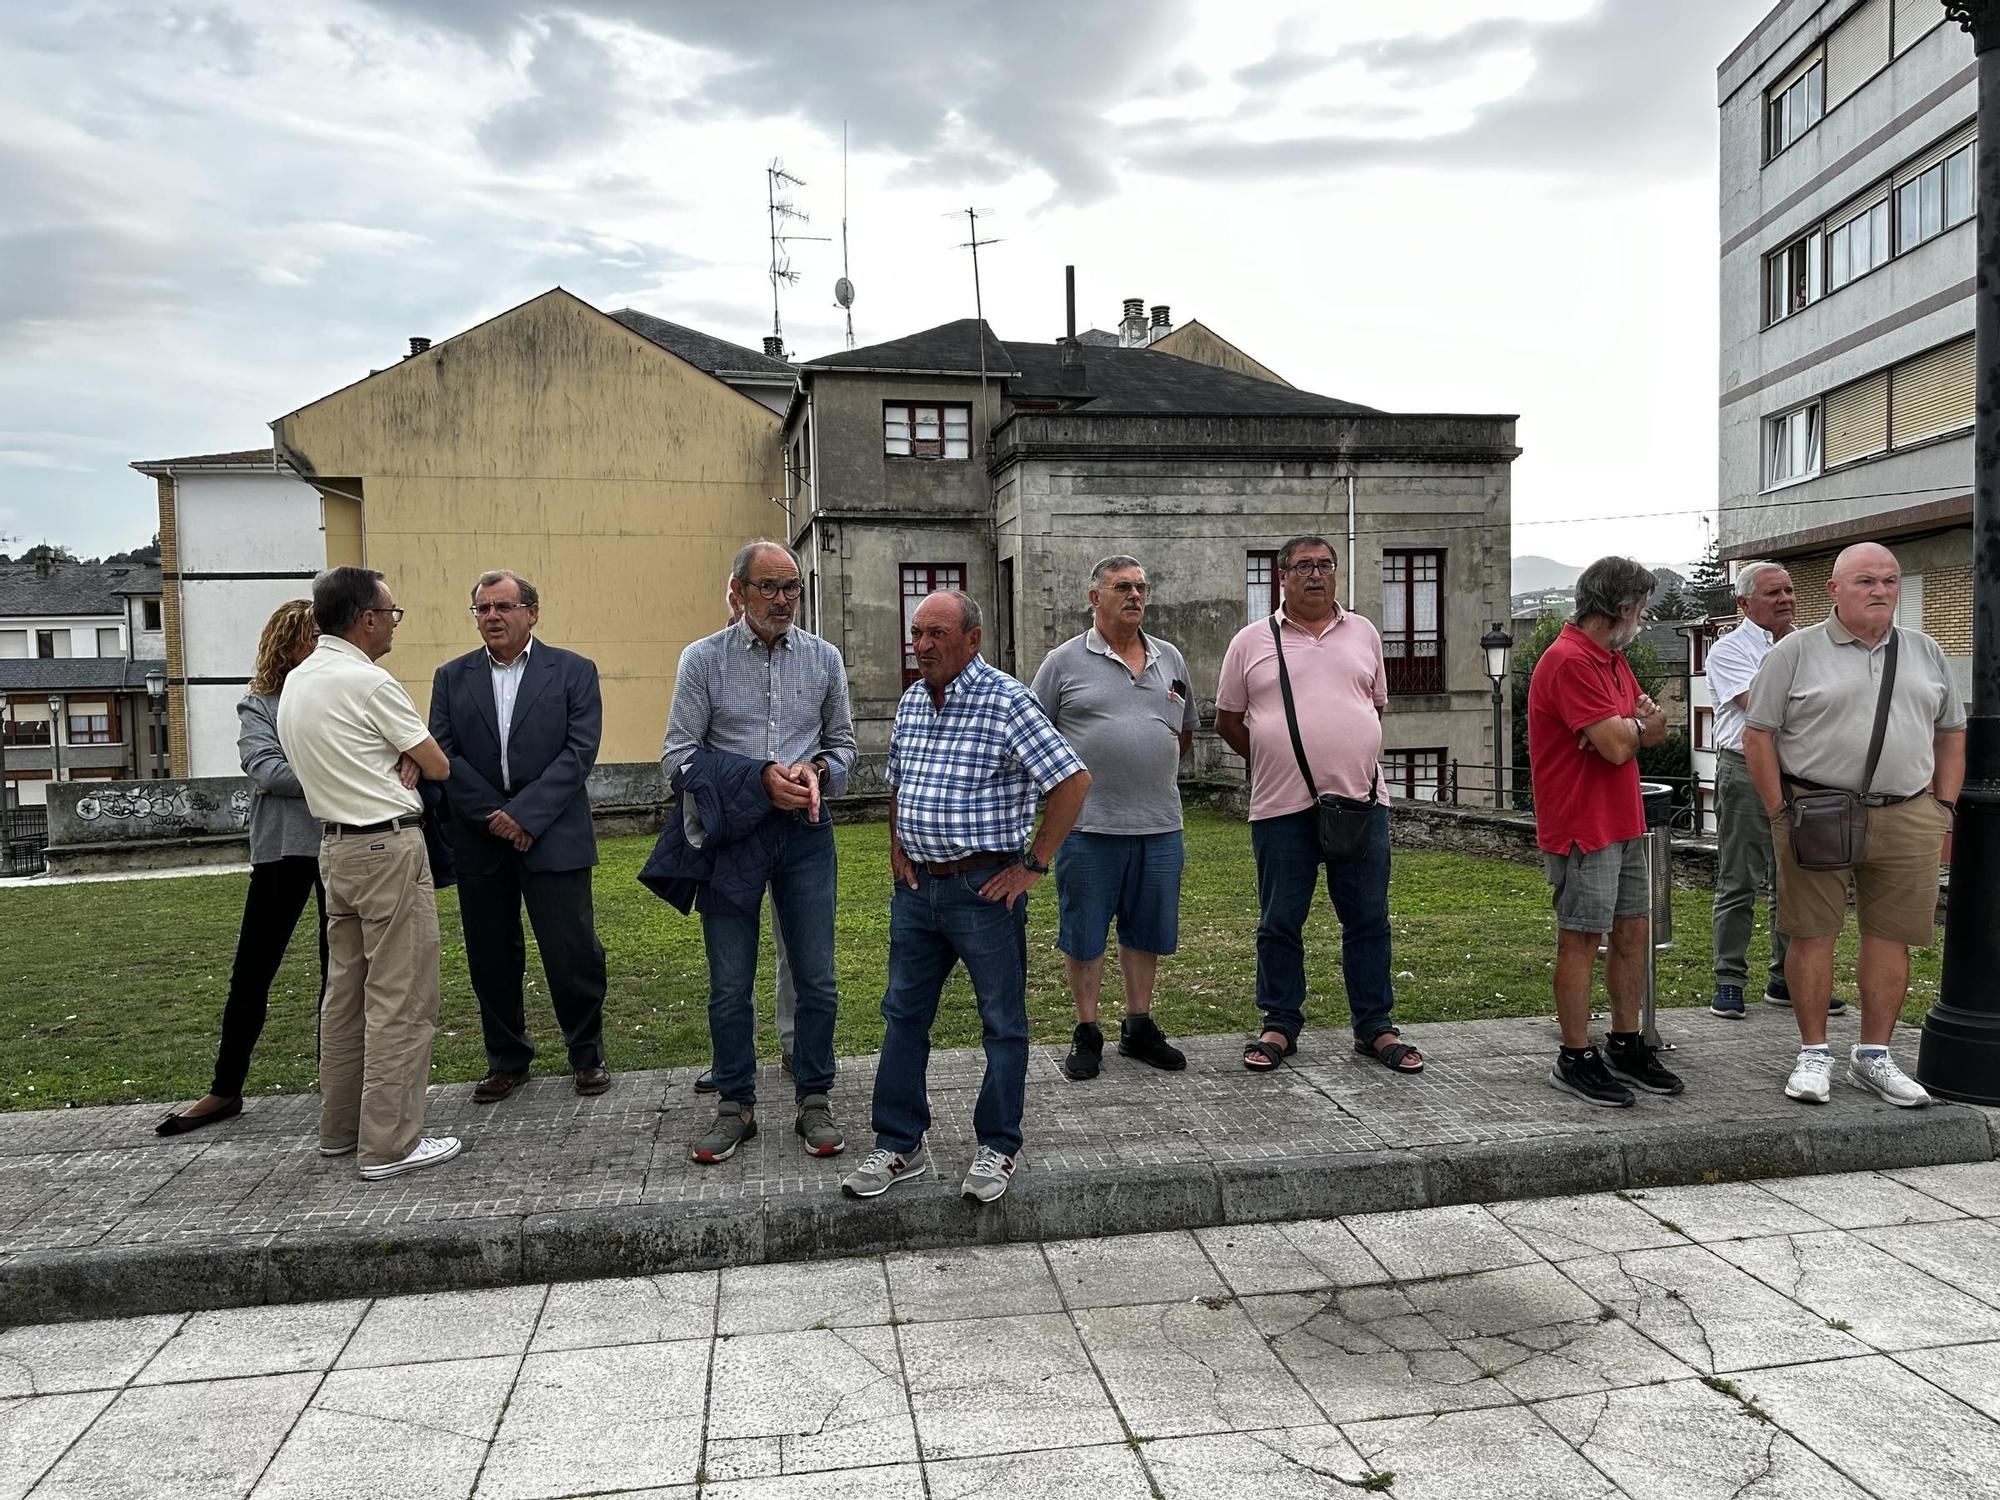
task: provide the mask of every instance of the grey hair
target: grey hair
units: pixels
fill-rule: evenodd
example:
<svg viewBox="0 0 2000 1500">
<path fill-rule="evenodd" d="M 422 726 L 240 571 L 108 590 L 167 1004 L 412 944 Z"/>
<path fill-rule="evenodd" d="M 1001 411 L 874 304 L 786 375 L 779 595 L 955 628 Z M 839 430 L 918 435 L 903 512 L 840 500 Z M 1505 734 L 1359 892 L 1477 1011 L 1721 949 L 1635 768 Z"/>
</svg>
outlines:
<svg viewBox="0 0 2000 1500">
<path fill-rule="evenodd" d="M 1576 582 L 1573 619 L 1579 624 L 1593 617 L 1617 622 L 1636 604 L 1642 602 L 1656 590 L 1655 575 L 1631 558 L 1611 556 L 1599 559 L 1586 567 Z"/>
<path fill-rule="evenodd" d="M 786 543 L 766 538 L 750 541 L 736 555 L 732 564 L 730 576 L 739 583 L 748 584 L 750 580 L 750 569 L 757 555 L 766 550 L 779 551 L 791 561 L 802 579 L 804 575 L 804 569 L 797 553 Z"/>
<path fill-rule="evenodd" d="M 526 608 L 539 608 L 539 593 L 533 584 L 513 571 L 505 569 L 496 569 L 481 573 L 470 594 L 470 601 L 476 604 L 478 593 L 483 589 L 508 581 L 516 583 L 520 602 Z"/>
<path fill-rule="evenodd" d="M 1107 573 L 1135 568 L 1145 571 L 1144 564 L 1132 556 L 1120 554 L 1116 554 L 1102 558 L 1096 563 L 1091 572 L 1090 581 L 1093 587 L 1101 583 Z"/>
<path fill-rule="evenodd" d="M 1288 568 L 1294 554 L 1301 549 L 1311 546 L 1321 546 L 1327 548 L 1337 568 L 1339 560 L 1338 550 L 1326 538 L 1315 535 L 1299 535 L 1286 540 L 1279 550 L 1275 559 L 1277 567 L 1281 569 Z"/>
<path fill-rule="evenodd" d="M 959 607 L 962 629 L 967 632 L 981 628 L 982 622 L 982 615 L 980 607 L 970 594 L 962 590 L 947 589 L 936 591 L 931 597 L 944 596 L 953 599 Z"/>
<path fill-rule="evenodd" d="M 1735 596 L 1739 601 L 1751 597 L 1758 585 L 1757 580 L 1765 573 L 1772 570 L 1789 572 L 1782 563 L 1771 561 L 1755 561 L 1744 566 L 1738 574 L 1734 584 Z"/>
</svg>

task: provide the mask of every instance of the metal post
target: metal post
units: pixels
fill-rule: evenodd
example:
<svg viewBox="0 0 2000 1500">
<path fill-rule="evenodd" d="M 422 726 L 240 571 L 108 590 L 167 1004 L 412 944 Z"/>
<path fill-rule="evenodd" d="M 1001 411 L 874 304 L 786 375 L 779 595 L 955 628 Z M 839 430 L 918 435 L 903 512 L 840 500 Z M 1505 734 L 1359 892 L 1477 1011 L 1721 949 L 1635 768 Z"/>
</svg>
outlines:
<svg viewBox="0 0 2000 1500">
<path fill-rule="evenodd" d="M 1958 801 L 1939 1000 L 1925 1019 L 1917 1060 L 1917 1076 L 1932 1093 L 1973 1104 L 2000 1105 L 2000 954 L 2000 926 L 1992 916 L 2000 907 L 2000 0 L 1945 0 L 1946 13 L 1972 35 L 1978 60 L 1976 286 L 1976 413 L 1974 462 L 1972 703 L 1967 742 L 1967 777 Z"/>
<path fill-rule="evenodd" d="M 1492 686 L 1491 712 L 1492 716 L 1492 741 L 1494 749 L 1494 777 L 1493 800 L 1495 809 L 1505 808 L 1503 764 L 1502 679 L 1494 678 Z"/>
</svg>

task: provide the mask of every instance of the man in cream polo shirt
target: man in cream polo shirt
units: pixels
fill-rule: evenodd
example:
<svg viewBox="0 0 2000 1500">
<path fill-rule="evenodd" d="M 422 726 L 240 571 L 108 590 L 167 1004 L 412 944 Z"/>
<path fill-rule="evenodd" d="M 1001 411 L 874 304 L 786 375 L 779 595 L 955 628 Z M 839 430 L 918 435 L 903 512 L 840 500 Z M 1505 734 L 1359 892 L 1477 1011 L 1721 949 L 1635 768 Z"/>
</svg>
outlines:
<svg viewBox="0 0 2000 1500">
<path fill-rule="evenodd" d="M 279 739 L 312 813 L 324 826 L 319 865 L 325 890 L 328 961 L 320 1027 L 321 1155 L 357 1153 L 361 1177 L 374 1181 L 448 1160 L 461 1150 L 458 1139 L 423 1137 L 425 1098 L 439 999 L 439 930 L 415 780 L 446 780 L 450 764 L 400 685 L 375 662 L 388 652 L 401 614 L 380 572 L 339 566 L 314 579 L 313 600 L 319 646 L 288 678 L 278 713 Z"/>
</svg>

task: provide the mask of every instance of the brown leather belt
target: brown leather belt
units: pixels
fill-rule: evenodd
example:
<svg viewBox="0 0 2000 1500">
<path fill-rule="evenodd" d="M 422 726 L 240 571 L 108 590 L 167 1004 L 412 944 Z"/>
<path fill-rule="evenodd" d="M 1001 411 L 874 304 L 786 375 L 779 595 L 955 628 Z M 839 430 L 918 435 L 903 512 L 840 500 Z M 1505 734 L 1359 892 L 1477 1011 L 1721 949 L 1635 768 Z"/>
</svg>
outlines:
<svg viewBox="0 0 2000 1500">
<path fill-rule="evenodd" d="M 935 879 L 996 868 L 1016 862 L 1019 856 L 1015 853 L 998 851 L 980 851 L 957 860 L 938 862 L 923 862 L 919 866 Z"/>
</svg>

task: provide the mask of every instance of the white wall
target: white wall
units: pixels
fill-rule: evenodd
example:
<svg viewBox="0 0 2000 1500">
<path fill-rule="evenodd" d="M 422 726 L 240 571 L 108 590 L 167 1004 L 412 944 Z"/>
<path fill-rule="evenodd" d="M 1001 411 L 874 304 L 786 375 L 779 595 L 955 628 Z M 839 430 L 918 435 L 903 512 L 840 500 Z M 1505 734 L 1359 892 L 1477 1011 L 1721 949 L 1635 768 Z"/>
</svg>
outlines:
<svg viewBox="0 0 2000 1500">
<path fill-rule="evenodd" d="M 77 658 L 94 658 L 98 656 L 97 631 L 100 627 L 120 625 L 120 617 L 116 615 L 68 617 L 7 617 L 0 620 L 0 631 L 22 630 L 26 633 L 17 640 L 9 635 L 0 649 L 0 656 L 25 656 L 31 658 L 36 655 L 36 632 L 42 629 L 69 632 L 69 656 Z M 122 650 L 110 654 L 123 656 Z"/>
<path fill-rule="evenodd" d="M 310 578 L 238 580 L 185 580 L 180 585 L 183 616 L 184 675 L 193 679 L 225 677 L 246 681 L 254 669 L 256 644 L 272 611 L 287 600 L 310 598 Z"/>
<path fill-rule="evenodd" d="M 177 473 L 175 483 L 179 569 L 182 573 L 299 571 L 316 572 L 326 565 L 319 496 L 311 486 L 290 476 L 266 472 Z"/>
<path fill-rule="evenodd" d="M 236 706 L 247 690 L 243 686 L 193 685 L 186 689 L 188 744 L 190 755 L 189 775 L 197 777 L 241 775 L 236 745 L 238 729 Z"/>
</svg>

